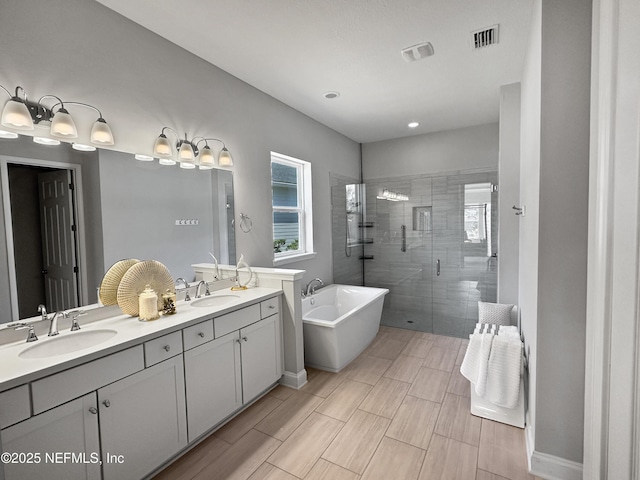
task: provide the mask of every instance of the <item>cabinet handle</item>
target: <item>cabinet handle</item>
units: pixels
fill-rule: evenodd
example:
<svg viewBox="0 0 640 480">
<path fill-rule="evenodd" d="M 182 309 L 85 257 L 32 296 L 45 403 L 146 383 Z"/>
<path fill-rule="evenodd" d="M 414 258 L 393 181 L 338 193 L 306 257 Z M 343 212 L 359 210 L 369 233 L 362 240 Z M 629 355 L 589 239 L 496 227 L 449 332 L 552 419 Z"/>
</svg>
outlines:
<svg viewBox="0 0 640 480">
<path fill-rule="evenodd" d="M 95 415 L 98 412 L 96 408 L 94 407 L 90 407 L 89 410 L 89 412 Z"/>
<path fill-rule="evenodd" d="M 271 309 L 275 309 L 275 306 L 273 305 L 269 305 L 268 308 Z"/>
<path fill-rule="evenodd" d="M 240 344 L 242 341 L 241 339 L 236 339 L 236 342 Z"/>
<path fill-rule="evenodd" d="M 162 348 L 167 352 L 171 351 L 170 350 L 170 345 L 166 345 Z"/>
<path fill-rule="evenodd" d="M 105 407 L 108 408 L 110 407 L 110 401 L 107 399 L 102 402 Z"/>
<path fill-rule="evenodd" d="M 245 336 L 241 338 L 243 339 L 241 340 L 244 340 L 246 343 L 248 340 L 249 339 Z"/>
<path fill-rule="evenodd" d="M 202 332 L 199 332 L 198 335 L 200 338 L 204 338 L 205 336 L 206 335 Z"/>
</svg>

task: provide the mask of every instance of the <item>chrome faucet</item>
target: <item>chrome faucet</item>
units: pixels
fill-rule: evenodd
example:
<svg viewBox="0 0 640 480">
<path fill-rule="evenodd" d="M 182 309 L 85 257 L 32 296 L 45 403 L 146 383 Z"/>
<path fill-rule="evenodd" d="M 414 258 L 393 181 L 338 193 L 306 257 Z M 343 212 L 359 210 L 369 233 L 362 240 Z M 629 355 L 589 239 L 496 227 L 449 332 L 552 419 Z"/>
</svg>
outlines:
<svg viewBox="0 0 640 480">
<path fill-rule="evenodd" d="M 207 296 L 211 295 L 209 288 L 209 286 L 207 282 L 203 280 L 201 280 L 197 285 L 195 295 L 195 299 L 203 297 L 200 293 L 200 287 L 203 286 L 205 287 L 205 294 L 203 295 Z"/>
<path fill-rule="evenodd" d="M 44 321 L 48 320 L 47 311 L 45 305 L 41 304 L 39 305 L 38 306 L 38 312 L 41 313 L 41 317 L 42 321 Z"/>
<path fill-rule="evenodd" d="M 59 334 L 58 329 L 58 318 L 60 315 L 64 318 L 68 318 L 67 313 L 63 311 L 59 311 L 54 313 L 51 319 L 48 336 L 55 336 Z"/>
<path fill-rule="evenodd" d="M 191 297 L 189 295 L 189 285 L 187 281 L 184 278 L 180 277 L 176 279 L 175 283 L 176 285 L 180 282 L 182 282 L 185 286 L 185 296 L 184 300 L 186 301 L 190 301 L 191 299 Z"/>
<path fill-rule="evenodd" d="M 324 285 L 323 281 L 319 278 L 315 278 L 308 283 L 306 287 L 305 293 L 305 297 L 314 294 L 316 289 L 318 285 L 314 284 L 317 283 L 321 286 L 325 286 Z"/>
<path fill-rule="evenodd" d="M 81 329 L 78 322 L 78 316 L 82 316 L 87 314 L 82 310 L 74 310 L 69 312 L 68 312 L 66 316 L 72 320 L 72 324 L 70 330 L 71 331 L 76 331 Z"/>
</svg>

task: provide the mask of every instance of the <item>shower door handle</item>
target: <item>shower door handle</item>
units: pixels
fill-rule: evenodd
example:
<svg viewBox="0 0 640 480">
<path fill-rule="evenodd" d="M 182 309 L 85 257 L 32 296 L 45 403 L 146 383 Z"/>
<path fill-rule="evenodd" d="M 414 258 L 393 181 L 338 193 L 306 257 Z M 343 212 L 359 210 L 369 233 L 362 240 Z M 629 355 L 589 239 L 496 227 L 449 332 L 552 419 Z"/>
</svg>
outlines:
<svg viewBox="0 0 640 480">
<path fill-rule="evenodd" d="M 436 266 L 436 272 L 437 276 L 440 276 L 441 270 L 440 271 L 440 266 L 441 264 L 440 259 L 437 259 Z"/>
<path fill-rule="evenodd" d="M 406 252 L 406 227 L 407 226 L 403 225 L 401 227 L 401 235 L 402 239 L 401 250 L 402 252 Z"/>
</svg>

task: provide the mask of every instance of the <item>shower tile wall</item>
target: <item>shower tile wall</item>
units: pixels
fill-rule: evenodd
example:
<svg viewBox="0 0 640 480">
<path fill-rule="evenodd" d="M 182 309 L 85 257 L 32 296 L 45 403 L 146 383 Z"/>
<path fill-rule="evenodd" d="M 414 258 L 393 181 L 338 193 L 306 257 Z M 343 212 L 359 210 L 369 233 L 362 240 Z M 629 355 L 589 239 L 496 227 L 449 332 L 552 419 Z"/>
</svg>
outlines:
<svg viewBox="0 0 640 480">
<path fill-rule="evenodd" d="M 364 246 L 364 255 L 373 255 L 375 259 L 364 261 L 365 285 L 389 288 L 390 292 L 385 301 L 382 324 L 452 336 L 464 337 L 471 332 L 478 318 L 477 300 L 496 302 L 497 261 L 489 255 L 497 250 L 497 201 L 491 201 L 490 246 L 465 242 L 464 214 L 465 208 L 465 185 L 474 184 L 497 183 L 497 171 L 473 171 L 434 176 L 396 177 L 367 181 L 367 221 L 373 222 L 372 234 L 373 244 Z M 414 215 L 417 211 L 430 212 L 431 225 L 420 231 L 421 225 L 414 225 Z M 408 195 L 409 200 L 394 202 L 378 198 L 384 190 Z M 406 251 L 402 252 L 402 225 L 406 226 Z M 437 259 L 440 259 L 440 276 L 436 274 Z"/>
<path fill-rule="evenodd" d="M 363 277 L 361 255 L 362 257 L 362 246 L 348 248 L 346 244 L 347 238 L 346 188 L 346 185 L 359 183 L 360 182 L 356 179 L 330 173 L 332 216 L 332 250 L 333 272 L 333 282 L 337 284 L 358 285 L 362 285 Z"/>
</svg>

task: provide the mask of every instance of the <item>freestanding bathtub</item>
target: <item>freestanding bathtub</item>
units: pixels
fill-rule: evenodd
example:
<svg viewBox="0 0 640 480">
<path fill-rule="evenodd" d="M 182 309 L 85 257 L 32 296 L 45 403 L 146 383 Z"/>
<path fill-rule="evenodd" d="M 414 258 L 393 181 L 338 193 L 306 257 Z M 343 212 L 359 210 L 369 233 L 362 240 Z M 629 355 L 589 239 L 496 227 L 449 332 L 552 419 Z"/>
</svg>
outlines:
<svg viewBox="0 0 640 480">
<path fill-rule="evenodd" d="M 384 297 L 390 291 L 386 289 L 334 284 L 321 289 L 314 294 L 303 299 L 302 306 L 305 364 L 311 367 L 338 373 L 365 349 L 375 337 L 379 329 Z"/>
</svg>

